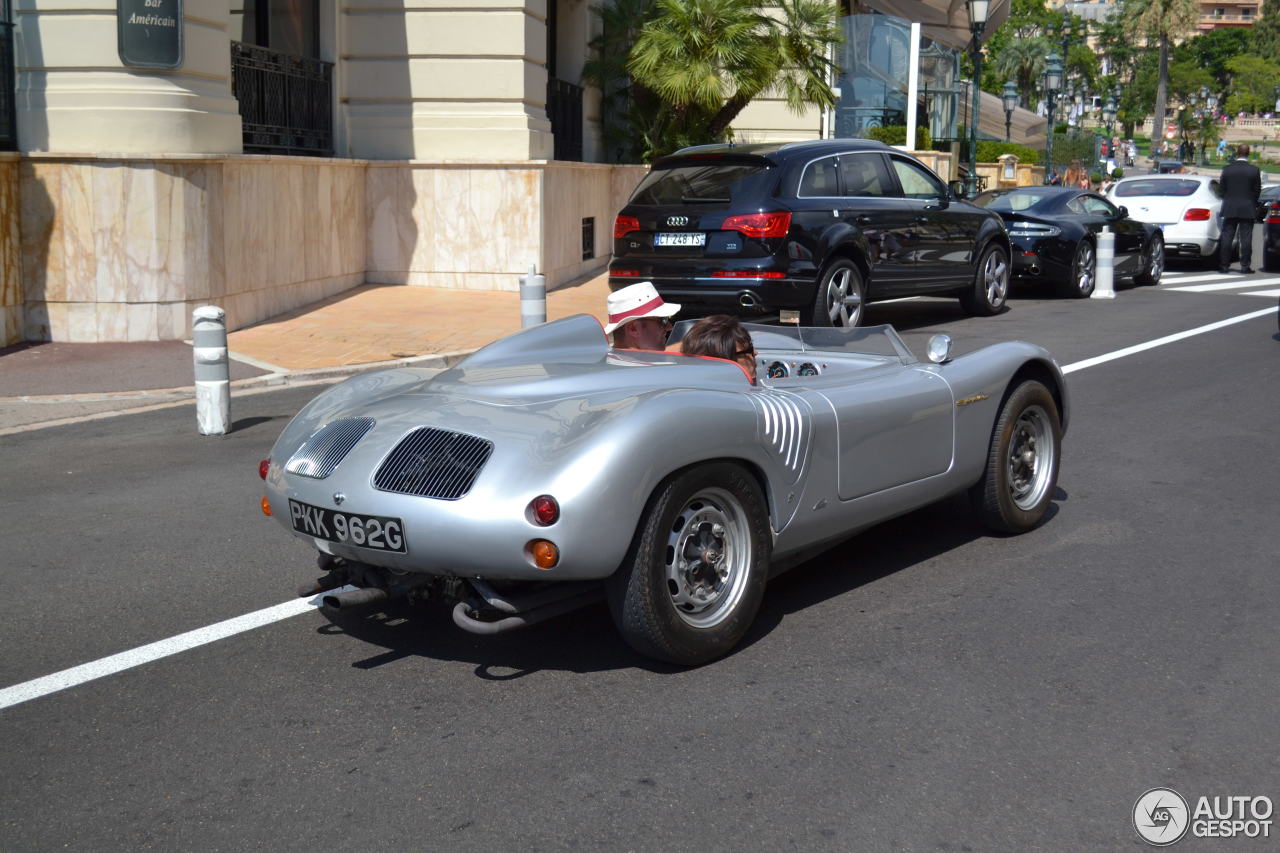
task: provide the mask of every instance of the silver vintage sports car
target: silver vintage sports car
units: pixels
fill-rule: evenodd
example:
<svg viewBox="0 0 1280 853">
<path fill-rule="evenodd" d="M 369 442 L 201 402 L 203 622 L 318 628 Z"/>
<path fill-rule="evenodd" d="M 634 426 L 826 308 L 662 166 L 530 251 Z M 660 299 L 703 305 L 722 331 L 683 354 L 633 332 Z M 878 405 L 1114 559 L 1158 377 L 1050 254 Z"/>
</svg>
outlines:
<svg viewBox="0 0 1280 853">
<path fill-rule="evenodd" d="M 1048 351 L 1024 342 L 1003 342 L 951 360 L 945 335 L 930 341 L 930 362 L 918 362 L 891 327 L 805 328 L 748 325 L 759 358 L 758 385 L 733 361 L 668 353 L 612 350 L 594 317 L 579 315 L 532 328 L 491 344 L 443 373 L 404 368 L 356 376 L 320 394 L 290 422 L 259 469 L 267 487 L 262 510 L 318 549 L 325 576 L 299 590 L 339 609 L 400 596 L 451 600 L 456 625 L 486 635 L 528 625 L 604 597 L 624 640 L 646 656 L 691 666 L 730 652 L 751 625 L 770 576 L 853 532 L 953 494 L 968 491 L 981 520 L 1000 532 L 1024 532 L 1042 520 L 1054 494 L 1068 403 L 1064 377 Z"/>
</svg>

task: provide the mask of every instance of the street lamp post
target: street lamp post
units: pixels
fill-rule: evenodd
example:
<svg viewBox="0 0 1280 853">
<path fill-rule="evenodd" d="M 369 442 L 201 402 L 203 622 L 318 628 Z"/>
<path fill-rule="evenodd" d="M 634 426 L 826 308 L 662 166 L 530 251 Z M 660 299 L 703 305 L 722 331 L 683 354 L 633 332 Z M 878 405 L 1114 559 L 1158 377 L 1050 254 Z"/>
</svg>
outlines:
<svg viewBox="0 0 1280 853">
<path fill-rule="evenodd" d="M 1007 81 L 1003 88 L 1002 97 L 1006 120 L 1006 142 L 1011 142 L 1011 121 L 1014 110 L 1019 106 L 1020 98 L 1016 84 L 1012 81 Z"/>
<path fill-rule="evenodd" d="M 976 195 L 978 187 L 976 167 L 976 151 L 978 140 L 978 132 L 982 67 L 982 52 L 981 37 L 988 19 L 990 0 L 968 0 L 967 5 L 971 35 L 970 49 L 973 67 L 972 96 L 970 114 L 970 143 L 968 169 L 968 184 L 967 189 L 970 196 Z"/>
<path fill-rule="evenodd" d="M 1117 113 L 1116 103 L 1114 97 L 1109 96 L 1102 109 L 1102 118 L 1106 131 L 1109 140 L 1112 136 L 1113 128 Z"/>
<path fill-rule="evenodd" d="M 1063 71 L 1060 57 L 1055 53 L 1051 53 L 1046 59 L 1046 65 L 1043 79 L 1046 93 L 1046 101 L 1048 117 L 1048 126 L 1046 156 L 1045 183 L 1049 183 L 1051 173 L 1053 169 L 1053 151 L 1055 99 L 1062 82 L 1062 75 Z"/>
</svg>

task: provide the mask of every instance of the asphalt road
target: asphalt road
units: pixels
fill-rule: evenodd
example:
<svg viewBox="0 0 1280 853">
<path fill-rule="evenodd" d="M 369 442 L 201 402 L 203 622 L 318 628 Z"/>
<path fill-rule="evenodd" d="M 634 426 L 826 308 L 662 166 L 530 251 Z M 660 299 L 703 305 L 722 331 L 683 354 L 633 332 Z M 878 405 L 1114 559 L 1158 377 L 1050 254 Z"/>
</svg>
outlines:
<svg viewBox="0 0 1280 853">
<path fill-rule="evenodd" d="M 455 630 L 444 611 L 420 608 L 334 622 L 314 610 L 0 710 L 0 850 L 221 850 L 850 850 L 1035 851 L 1144 849 L 1129 815 L 1144 790 L 1168 785 L 1186 796 L 1280 796 L 1280 584 L 1276 571 L 1276 483 L 1280 481 L 1280 339 L 1275 312 L 1069 373 L 1073 406 L 1054 511 L 1041 527 L 1019 538 L 984 535 L 959 500 L 940 504 L 865 532 L 774 581 L 748 640 L 727 659 L 691 671 L 652 665 L 620 642 L 602 605 L 511 635 L 482 640 Z M 310 550 L 260 514 L 257 462 L 315 387 L 252 395 L 235 401 L 232 434 L 201 438 L 187 406 L 0 437 L 2 689 L 287 601 L 297 583 L 315 576 Z M 950 300 L 918 300 L 873 307 L 870 321 L 896 323 L 916 353 L 934 331 L 952 333 L 958 354 L 1010 337 L 1043 343 L 1066 365 L 1276 305 L 1245 290 L 1179 291 L 1173 281 L 1157 289 L 1123 289 L 1116 301 L 1063 301 L 1022 293 L 1002 317 L 966 319 Z M 1270 840 L 1184 838 L 1177 849 L 1217 851 L 1276 849 Z"/>
</svg>

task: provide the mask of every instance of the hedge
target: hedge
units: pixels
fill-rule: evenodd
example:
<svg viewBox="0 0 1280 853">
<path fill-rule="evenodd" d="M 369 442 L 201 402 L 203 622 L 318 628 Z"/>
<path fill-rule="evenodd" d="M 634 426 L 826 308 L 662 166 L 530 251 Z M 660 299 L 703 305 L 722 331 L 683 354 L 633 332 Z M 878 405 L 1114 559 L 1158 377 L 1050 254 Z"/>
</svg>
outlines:
<svg viewBox="0 0 1280 853">
<path fill-rule="evenodd" d="M 906 127 L 895 125 L 867 128 L 864 132 L 866 138 L 883 142 L 889 145 L 904 145 L 906 138 Z M 929 150 L 932 145 L 932 139 L 928 126 L 917 125 L 915 150 Z"/>
</svg>

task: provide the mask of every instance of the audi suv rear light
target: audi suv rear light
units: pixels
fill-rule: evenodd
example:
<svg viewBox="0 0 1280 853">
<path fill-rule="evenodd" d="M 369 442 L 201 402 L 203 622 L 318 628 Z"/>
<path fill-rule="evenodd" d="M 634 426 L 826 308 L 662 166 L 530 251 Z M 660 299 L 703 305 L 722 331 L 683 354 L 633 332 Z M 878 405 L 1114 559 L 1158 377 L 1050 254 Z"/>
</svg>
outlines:
<svg viewBox="0 0 1280 853">
<path fill-rule="evenodd" d="M 786 273 L 775 271 L 737 270 L 726 270 L 722 271 L 714 271 L 711 277 L 720 278 L 747 279 L 781 279 L 785 277 Z"/>
<path fill-rule="evenodd" d="M 725 219 L 721 226 L 722 230 L 736 230 L 748 237 L 763 238 L 773 238 L 785 236 L 789 230 L 791 221 L 791 212 L 767 212 L 731 216 Z"/>
<path fill-rule="evenodd" d="M 619 239 L 623 238 L 629 233 L 640 230 L 640 223 L 636 217 L 618 215 L 615 219 L 614 228 L 614 238 Z"/>
<path fill-rule="evenodd" d="M 1207 221 L 1211 218 L 1211 214 L 1210 210 L 1203 208 L 1191 208 L 1186 210 L 1183 217 L 1184 221 Z"/>
</svg>

